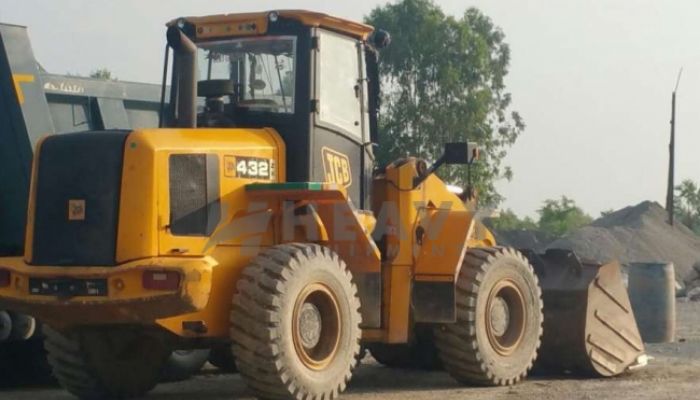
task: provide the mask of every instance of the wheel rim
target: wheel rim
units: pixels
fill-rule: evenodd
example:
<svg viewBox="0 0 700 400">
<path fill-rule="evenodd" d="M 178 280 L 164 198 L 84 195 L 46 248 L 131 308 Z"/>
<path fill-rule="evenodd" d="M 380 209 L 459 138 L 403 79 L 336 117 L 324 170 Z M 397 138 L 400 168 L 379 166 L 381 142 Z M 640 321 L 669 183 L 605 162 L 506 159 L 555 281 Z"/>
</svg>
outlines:
<svg viewBox="0 0 700 400">
<path fill-rule="evenodd" d="M 485 323 L 487 335 L 492 348 L 498 353 L 504 356 L 512 354 L 523 339 L 525 328 L 525 322 L 527 318 L 525 306 L 525 300 L 522 292 L 518 286 L 511 280 L 504 280 L 499 282 L 491 291 L 488 298 L 485 316 Z"/>
<path fill-rule="evenodd" d="M 295 349 L 300 359 L 305 366 L 313 370 L 322 370 L 331 363 L 337 351 L 340 338 L 340 314 L 337 299 L 326 285 L 319 283 L 312 283 L 303 289 L 296 301 L 293 316 L 293 339 Z"/>
</svg>

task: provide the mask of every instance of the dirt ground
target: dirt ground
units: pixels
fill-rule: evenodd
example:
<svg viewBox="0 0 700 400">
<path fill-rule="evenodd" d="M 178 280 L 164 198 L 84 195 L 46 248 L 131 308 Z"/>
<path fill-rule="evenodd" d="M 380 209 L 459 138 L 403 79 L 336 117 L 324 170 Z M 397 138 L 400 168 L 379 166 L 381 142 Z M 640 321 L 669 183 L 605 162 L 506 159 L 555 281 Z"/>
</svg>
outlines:
<svg viewBox="0 0 700 400">
<path fill-rule="evenodd" d="M 391 369 L 381 366 L 369 357 L 365 359 L 342 398 L 349 400 L 370 400 L 499 399 L 579 399 L 583 400 L 700 399 L 700 303 L 688 303 L 680 302 L 677 309 L 678 318 L 677 343 L 647 345 L 648 354 L 653 358 L 646 368 L 618 378 L 581 380 L 568 377 L 536 377 L 514 387 L 500 388 L 459 387 L 447 374 L 439 372 L 431 373 Z M 234 399 L 252 399 L 239 375 L 218 374 L 211 370 L 184 382 L 160 385 L 148 398 L 166 400 L 200 399 L 205 400 Z M 0 391 L 0 400 L 72 399 L 70 395 L 57 388 L 46 388 L 16 389 Z"/>
</svg>

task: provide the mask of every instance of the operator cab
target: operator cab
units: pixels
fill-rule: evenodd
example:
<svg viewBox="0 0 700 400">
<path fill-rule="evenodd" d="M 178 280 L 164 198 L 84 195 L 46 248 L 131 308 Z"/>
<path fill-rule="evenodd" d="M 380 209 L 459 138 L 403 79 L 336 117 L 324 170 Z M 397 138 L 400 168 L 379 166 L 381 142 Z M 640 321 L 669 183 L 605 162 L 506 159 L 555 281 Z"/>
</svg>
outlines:
<svg viewBox="0 0 700 400">
<path fill-rule="evenodd" d="M 301 11 L 275 11 L 267 13 L 259 13 L 181 18 L 169 23 L 168 44 L 174 51 L 170 105 L 165 121 L 166 126 L 209 128 L 275 128 L 287 144 L 287 181 L 310 182 L 332 182 L 346 187 L 350 198 L 358 208 L 370 208 L 369 191 L 374 163 L 372 144 L 377 142 L 377 119 L 379 88 L 377 49 L 389 41 L 386 33 L 374 34 L 372 27 L 313 12 Z"/>
</svg>

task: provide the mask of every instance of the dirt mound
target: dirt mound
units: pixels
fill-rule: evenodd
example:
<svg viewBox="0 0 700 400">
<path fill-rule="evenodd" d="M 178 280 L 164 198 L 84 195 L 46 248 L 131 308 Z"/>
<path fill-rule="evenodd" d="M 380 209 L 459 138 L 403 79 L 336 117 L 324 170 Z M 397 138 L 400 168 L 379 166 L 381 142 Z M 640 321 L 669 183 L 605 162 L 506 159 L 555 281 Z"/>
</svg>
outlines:
<svg viewBox="0 0 700 400">
<path fill-rule="evenodd" d="M 602 262 L 617 260 L 623 263 L 640 262 L 674 262 L 677 277 L 684 279 L 688 276 L 694 264 L 700 260 L 700 237 L 678 222 L 675 227 L 668 224 L 666 211 L 657 203 L 647 201 L 611 213 L 549 244 L 548 248 L 564 248 L 573 250 L 582 258 L 592 259 Z"/>
</svg>

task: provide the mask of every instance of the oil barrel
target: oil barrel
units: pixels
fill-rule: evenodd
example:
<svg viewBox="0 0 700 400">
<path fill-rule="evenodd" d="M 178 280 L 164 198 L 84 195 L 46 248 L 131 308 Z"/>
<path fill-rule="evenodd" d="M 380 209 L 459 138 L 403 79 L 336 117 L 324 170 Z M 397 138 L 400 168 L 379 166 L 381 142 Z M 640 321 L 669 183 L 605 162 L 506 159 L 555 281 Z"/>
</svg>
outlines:
<svg viewBox="0 0 700 400">
<path fill-rule="evenodd" d="M 628 270 L 629 277 L 628 286 L 629 296 L 631 303 L 643 341 L 647 343 L 656 343 L 673 342 L 675 338 L 676 313 L 675 308 L 675 276 L 673 263 L 655 262 L 657 263 L 630 263 Z"/>
</svg>

